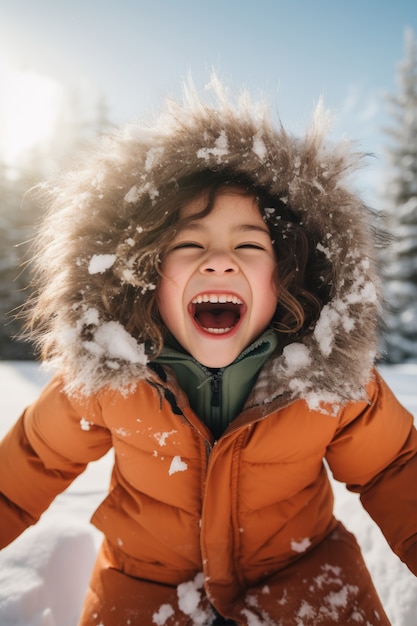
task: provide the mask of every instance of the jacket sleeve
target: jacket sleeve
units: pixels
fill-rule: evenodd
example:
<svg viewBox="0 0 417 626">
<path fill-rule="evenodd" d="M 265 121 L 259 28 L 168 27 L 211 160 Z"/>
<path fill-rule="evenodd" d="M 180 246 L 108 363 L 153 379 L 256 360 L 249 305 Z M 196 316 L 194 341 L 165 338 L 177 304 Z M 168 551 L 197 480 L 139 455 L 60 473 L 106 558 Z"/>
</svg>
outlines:
<svg viewBox="0 0 417 626">
<path fill-rule="evenodd" d="M 101 412 L 97 398 L 81 401 L 69 398 L 63 390 L 61 380 L 57 377 L 48 384 L 35 403 L 28 407 L 14 426 L 0 443 L 0 547 L 3 547 L 15 539 L 28 526 L 36 522 L 57 495 L 63 491 L 86 467 L 88 463 L 103 456 L 111 446 L 111 435 L 101 422 Z"/>
<path fill-rule="evenodd" d="M 382 378 L 376 373 L 375 378 L 368 387 L 369 403 L 356 403 L 346 408 L 341 418 L 340 427 L 327 450 L 327 458 L 331 471 L 336 479 L 345 483 L 349 489 L 359 493 L 363 506 L 379 526 L 392 549 L 407 565 L 412 572 L 417 576 L 417 432 L 413 425 L 413 417 L 398 401 Z"/>
</svg>

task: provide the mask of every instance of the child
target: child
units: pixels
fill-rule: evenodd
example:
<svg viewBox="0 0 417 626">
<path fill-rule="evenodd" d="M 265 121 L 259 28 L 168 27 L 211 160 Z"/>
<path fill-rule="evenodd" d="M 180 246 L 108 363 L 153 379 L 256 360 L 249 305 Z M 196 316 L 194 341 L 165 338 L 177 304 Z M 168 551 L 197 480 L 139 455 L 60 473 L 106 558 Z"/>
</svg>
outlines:
<svg viewBox="0 0 417 626">
<path fill-rule="evenodd" d="M 318 116 L 310 132 L 301 140 L 273 127 L 267 116 L 247 103 L 235 108 L 222 96 L 214 107 L 192 97 L 184 105 L 172 104 L 152 128 L 133 125 L 111 137 L 75 170 L 44 192 L 50 207 L 39 236 L 36 261 L 38 290 L 28 316 L 29 333 L 59 372 L 3 441 L 0 454 L 1 540 L 4 546 L 37 520 L 57 494 L 92 462 L 114 447 L 115 461 L 109 495 L 94 514 L 91 522 L 105 534 L 80 619 L 81 626 L 240 624 L 244 625 L 389 624 L 354 538 L 332 515 L 333 499 L 324 460 L 335 477 L 360 494 L 363 505 L 380 526 L 393 550 L 417 574 L 416 520 L 417 437 L 412 417 L 398 402 L 373 367 L 380 299 L 371 231 L 374 216 L 346 186 L 345 175 L 359 163 L 347 145 L 324 144 L 324 126 Z"/>
</svg>

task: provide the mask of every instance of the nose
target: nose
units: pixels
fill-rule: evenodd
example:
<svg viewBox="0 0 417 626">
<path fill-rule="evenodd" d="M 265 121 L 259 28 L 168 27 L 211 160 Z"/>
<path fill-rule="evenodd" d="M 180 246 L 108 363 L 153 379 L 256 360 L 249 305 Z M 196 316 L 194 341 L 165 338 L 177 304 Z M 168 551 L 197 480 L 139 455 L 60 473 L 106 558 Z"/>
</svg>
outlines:
<svg viewBox="0 0 417 626">
<path fill-rule="evenodd" d="M 213 250 L 206 255 L 200 266 L 200 273 L 214 273 L 220 275 L 227 273 L 234 273 L 238 271 L 238 266 L 237 264 L 229 253 L 219 250 L 215 251 Z"/>
</svg>

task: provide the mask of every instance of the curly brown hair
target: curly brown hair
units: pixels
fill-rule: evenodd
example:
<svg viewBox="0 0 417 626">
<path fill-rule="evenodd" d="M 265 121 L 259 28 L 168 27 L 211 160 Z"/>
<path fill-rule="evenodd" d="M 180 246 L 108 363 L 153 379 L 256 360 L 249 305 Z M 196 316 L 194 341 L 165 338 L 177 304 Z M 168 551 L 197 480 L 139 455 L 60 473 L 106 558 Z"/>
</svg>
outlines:
<svg viewBox="0 0 417 626">
<path fill-rule="evenodd" d="M 158 313 L 156 293 L 161 273 L 161 263 L 164 251 L 189 219 L 202 218 L 212 210 L 217 195 L 229 186 L 240 189 L 242 193 L 254 197 L 261 214 L 269 228 L 277 260 L 277 284 L 279 288 L 279 301 L 271 325 L 281 336 L 281 344 L 304 335 L 317 319 L 323 306 L 331 297 L 331 267 L 324 254 L 317 249 L 318 240 L 304 228 L 297 215 L 286 204 L 284 199 L 270 195 L 268 191 L 258 186 L 248 177 L 225 171 L 205 170 L 179 180 L 170 182 L 160 192 L 157 203 L 150 201 L 140 206 L 140 216 L 133 211 L 118 247 L 117 255 L 119 259 L 114 268 L 114 275 L 124 283 L 121 290 L 119 285 L 105 283 L 103 290 L 103 302 L 110 317 L 121 322 L 129 333 L 139 341 L 145 342 L 150 358 L 158 355 L 163 346 L 166 329 Z M 206 207 L 198 214 L 186 219 L 181 217 L 181 208 L 198 197 L 205 197 Z M 125 260 L 128 255 L 130 265 L 127 270 Z M 126 240 L 126 229 L 130 234 Z M 126 282 L 126 271 L 130 273 Z"/>
</svg>

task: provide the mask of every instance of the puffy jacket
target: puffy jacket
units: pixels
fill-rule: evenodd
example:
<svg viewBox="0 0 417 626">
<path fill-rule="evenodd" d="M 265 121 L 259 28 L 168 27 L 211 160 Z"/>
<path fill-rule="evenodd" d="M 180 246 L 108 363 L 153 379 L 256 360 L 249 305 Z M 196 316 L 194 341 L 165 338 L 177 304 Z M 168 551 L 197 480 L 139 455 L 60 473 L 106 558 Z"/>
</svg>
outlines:
<svg viewBox="0 0 417 626">
<path fill-rule="evenodd" d="M 151 374 L 149 381 L 142 381 L 129 397 L 108 388 L 81 401 L 64 394 L 60 378 L 55 378 L 27 411 L 3 443 L 0 472 L 3 497 L 1 534 L 4 545 L 26 525 L 35 521 L 52 500 L 89 463 L 114 447 L 115 463 L 110 494 L 93 515 L 92 522 L 106 535 L 114 566 L 130 576 L 175 587 L 193 579 L 204 570 L 207 594 L 218 610 L 227 615 L 245 590 L 260 584 L 323 540 L 337 525 L 332 513 L 333 496 L 323 461 L 324 457 L 335 477 L 360 493 L 362 502 L 383 531 L 395 552 L 417 573 L 415 516 L 409 503 L 415 498 L 415 475 L 417 435 L 412 426 L 413 418 L 403 409 L 377 373 L 367 387 L 368 401 L 351 403 L 336 416 L 309 409 L 304 401 L 280 397 L 268 404 L 252 405 L 250 398 L 245 409 L 215 445 L 211 434 L 190 408 L 186 397 L 173 381 L 162 381 Z"/>
</svg>

